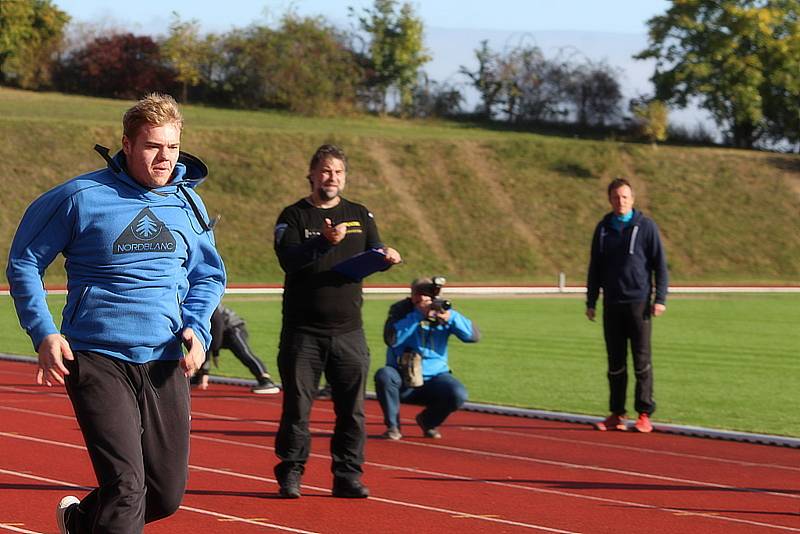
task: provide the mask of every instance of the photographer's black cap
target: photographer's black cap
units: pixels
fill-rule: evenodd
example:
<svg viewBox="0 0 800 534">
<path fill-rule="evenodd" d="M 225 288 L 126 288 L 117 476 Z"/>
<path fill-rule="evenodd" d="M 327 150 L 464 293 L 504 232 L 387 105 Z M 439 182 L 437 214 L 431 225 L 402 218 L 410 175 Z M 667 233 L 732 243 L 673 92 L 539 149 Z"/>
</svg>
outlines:
<svg viewBox="0 0 800 534">
<path fill-rule="evenodd" d="M 411 284 L 411 288 L 412 294 L 417 294 L 426 295 L 431 297 L 435 297 L 437 292 L 435 287 L 431 278 L 416 278 Z"/>
</svg>

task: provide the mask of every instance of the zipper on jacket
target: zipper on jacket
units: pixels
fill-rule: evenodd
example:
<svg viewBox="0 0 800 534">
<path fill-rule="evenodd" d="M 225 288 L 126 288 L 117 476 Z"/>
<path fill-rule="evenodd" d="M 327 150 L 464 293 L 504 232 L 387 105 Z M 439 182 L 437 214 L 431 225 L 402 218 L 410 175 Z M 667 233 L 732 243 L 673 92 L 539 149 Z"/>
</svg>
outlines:
<svg viewBox="0 0 800 534">
<path fill-rule="evenodd" d="M 70 317 L 69 324 L 73 324 L 78 312 L 80 309 L 83 301 L 91 286 L 84 286 L 79 297 L 74 309 Z"/>
<path fill-rule="evenodd" d="M 629 255 L 633 255 L 634 253 L 636 239 L 639 231 L 639 226 L 637 225 L 633 227 L 630 244 L 629 247 L 629 252 L 628 250 Z"/>
</svg>

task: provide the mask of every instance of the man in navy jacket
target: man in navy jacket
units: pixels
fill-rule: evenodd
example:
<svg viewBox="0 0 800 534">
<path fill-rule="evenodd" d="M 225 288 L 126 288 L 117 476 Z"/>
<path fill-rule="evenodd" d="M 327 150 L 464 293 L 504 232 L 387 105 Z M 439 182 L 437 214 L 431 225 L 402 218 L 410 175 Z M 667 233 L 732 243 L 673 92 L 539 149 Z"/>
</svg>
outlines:
<svg viewBox="0 0 800 534">
<path fill-rule="evenodd" d="M 610 390 L 610 415 L 595 426 L 599 430 L 627 430 L 625 405 L 627 384 L 627 344 L 631 344 L 636 382 L 634 407 L 639 415 L 633 429 L 641 432 L 652 432 L 650 417 L 656 406 L 653 396 L 653 375 L 651 351 L 651 317 L 664 314 L 668 283 L 667 262 L 657 226 L 652 220 L 633 208 L 634 196 L 631 185 L 625 178 L 617 178 L 608 185 L 608 198 L 613 210 L 598 223 L 593 236 L 587 284 L 586 316 L 591 320 L 595 320 L 597 300 L 601 289 L 603 293 L 603 324 L 608 360 L 608 378 Z"/>
</svg>

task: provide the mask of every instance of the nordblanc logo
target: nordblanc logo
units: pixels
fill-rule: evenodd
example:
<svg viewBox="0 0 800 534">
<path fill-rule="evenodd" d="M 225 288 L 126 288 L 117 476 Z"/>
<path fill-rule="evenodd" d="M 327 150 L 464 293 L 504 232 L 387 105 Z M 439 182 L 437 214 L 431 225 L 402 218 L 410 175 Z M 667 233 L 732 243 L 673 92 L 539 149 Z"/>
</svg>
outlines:
<svg viewBox="0 0 800 534">
<path fill-rule="evenodd" d="M 145 252 L 164 252 L 171 253 L 175 251 L 176 245 L 175 239 L 162 221 L 157 218 L 149 208 L 144 208 L 126 228 L 113 244 L 113 254 Z"/>
</svg>

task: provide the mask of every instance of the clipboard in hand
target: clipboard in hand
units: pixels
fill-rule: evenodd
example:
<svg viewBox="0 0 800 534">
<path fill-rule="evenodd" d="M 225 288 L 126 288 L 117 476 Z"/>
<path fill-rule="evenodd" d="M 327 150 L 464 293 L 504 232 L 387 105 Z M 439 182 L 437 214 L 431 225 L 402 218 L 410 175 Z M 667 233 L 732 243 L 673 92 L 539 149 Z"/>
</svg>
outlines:
<svg viewBox="0 0 800 534">
<path fill-rule="evenodd" d="M 387 270 L 392 264 L 387 262 L 385 253 L 377 249 L 371 249 L 355 255 L 333 266 L 331 270 L 339 273 L 355 281 L 360 281 L 364 278 L 376 272 Z"/>
</svg>

